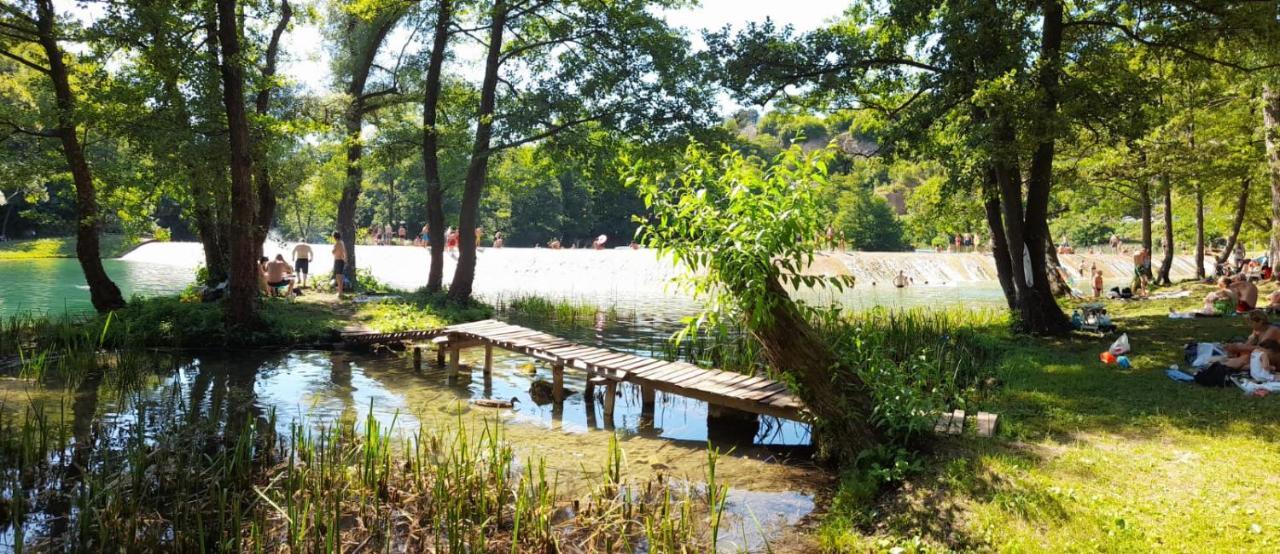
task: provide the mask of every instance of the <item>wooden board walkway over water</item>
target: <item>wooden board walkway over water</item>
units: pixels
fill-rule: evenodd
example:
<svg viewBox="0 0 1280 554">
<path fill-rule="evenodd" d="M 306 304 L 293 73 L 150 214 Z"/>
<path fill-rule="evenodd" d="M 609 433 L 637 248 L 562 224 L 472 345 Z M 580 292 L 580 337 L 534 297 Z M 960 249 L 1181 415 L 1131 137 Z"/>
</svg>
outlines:
<svg viewBox="0 0 1280 554">
<path fill-rule="evenodd" d="M 654 401 L 654 391 L 661 391 L 704 401 L 713 406 L 794 420 L 803 421 L 803 403 L 778 381 L 731 372 L 704 368 L 683 362 L 669 362 L 577 343 L 545 333 L 495 320 L 486 320 L 436 329 L 390 333 L 355 332 L 343 334 L 343 340 L 350 344 L 431 341 L 438 346 L 438 363 L 443 364 L 447 352 L 451 371 L 457 371 L 460 349 L 484 346 L 486 352 L 484 370 L 488 373 L 492 366 L 492 348 L 498 348 L 552 363 L 554 396 L 557 401 L 563 401 L 563 373 L 566 368 L 587 373 L 588 397 L 594 386 L 606 388 L 604 412 L 607 418 L 612 415 L 617 383 L 627 382 L 641 387 L 643 403 L 650 408 Z M 420 363 L 420 351 L 415 349 L 415 364 Z"/>
</svg>

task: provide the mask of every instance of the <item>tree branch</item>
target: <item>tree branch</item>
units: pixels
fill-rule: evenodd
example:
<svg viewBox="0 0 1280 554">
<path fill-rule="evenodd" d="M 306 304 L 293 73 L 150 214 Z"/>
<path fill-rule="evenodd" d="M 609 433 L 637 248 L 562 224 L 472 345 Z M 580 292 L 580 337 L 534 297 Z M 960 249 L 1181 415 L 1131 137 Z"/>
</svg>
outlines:
<svg viewBox="0 0 1280 554">
<path fill-rule="evenodd" d="M 46 75 L 50 74 L 51 70 L 47 68 L 16 54 L 9 52 L 8 50 L 0 49 L 0 56 L 9 58 L 29 68 Z"/>
<path fill-rule="evenodd" d="M 1119 23 L 1109 21 L 1092 19 L 1082 19 L 1063 23 L 1064 28 L 1079 26 L 1089 26 L 1116 30 L 1131 40 L 1148 47 L 1175 50 L 1197 60 L 1237 70 L 1246 73 L 1251 73 L 1280 67 L 1280 64 L 1269 64 L 1253 67 L 1246 66 L 1239 63 L 1216 58 L 1183 45 L 1163 42 L 1144 37 L 1137 31 Z"/>
</svg>

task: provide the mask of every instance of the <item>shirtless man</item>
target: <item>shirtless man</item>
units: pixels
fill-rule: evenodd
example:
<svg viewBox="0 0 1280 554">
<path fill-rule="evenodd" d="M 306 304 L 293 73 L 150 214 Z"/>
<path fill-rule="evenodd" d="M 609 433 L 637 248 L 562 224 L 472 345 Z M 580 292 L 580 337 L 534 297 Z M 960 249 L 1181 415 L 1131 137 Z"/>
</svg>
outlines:
<svg viewBox="0 0 1280 554">
<path fill-rule="evenodd" d="M 334 258 L 333 269 L 333 275 L 338 298 L 341 299 L 343 293 L 345 268 L 346 264 L 347 254 L 340 232 L 335 231 L 332 236 L 334 243 L 332 250 L 332 254 Z"/>
<path fill-rule="evenodd" d="M 273 294 L 282 287 L 286 288 L 285 295 L 292 294 L 294 286 L 293 280 L 288 277 L 293 274 L 293 269 L 284 259 L 282 254 L 277 254 L 273 260 L 266 264 L 266 281 L 269 289 Z"/>
<path fill-rule="evenodd" d="M 1244 274 L 1239 274 L 1230 286 L 1237 294 L 1237 312 L 1243 313 L 1253 310 L 1256 306 L 1259 293 L 1257 286 L 1250 282 L 1248 280 Z"/>
<path fill-rule="evenodd" d="M 306 286 L 309 273 L 309 263 L 314 257 L 311 247 L 300 240 L 299 243 L 295 246 L 292 252 L 292 257 L 296 271 L 299 277 L 299 286 L 304 287 Z"/>
<path fill-rule="evenodd" d="M 1133 294 L 1144 297 L 1147 295 L 1148 274 L 1150 275 L 1151 256 L 1144 246 L 1133 256 L 1134 271 Z"/>
<path fill-rule="evenodd" d="M 1248 313 L 1246 320 L 1251 329 L 1251 333 L 1244 343 L 1225 344 L 1224 348 L 1229 358 L 1224 364 L 1237 369 L 1242 369 L 1248 367 L 1251 352 L 1259 347 L 1265 341 L 1280 341 L 1280 328 L 1270 323 L 1268 317 L 1264 312 L 1256 310 Z"/>
</svg>

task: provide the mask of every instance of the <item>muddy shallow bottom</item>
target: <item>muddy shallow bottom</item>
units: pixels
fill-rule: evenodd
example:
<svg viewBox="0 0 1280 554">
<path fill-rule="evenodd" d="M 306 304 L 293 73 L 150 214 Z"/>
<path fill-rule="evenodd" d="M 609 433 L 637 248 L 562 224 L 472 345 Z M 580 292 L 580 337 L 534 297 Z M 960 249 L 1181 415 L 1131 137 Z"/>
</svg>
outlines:
<svg viewBox="0 0 1280 554">
<path fill-rule="evenodd" d="M 417 373 L 407 355 L 316 351 L 205 353 L 165 357 L 164 368 L 127 393 L 109 392 L 109 387 L 74 394 L 56 386 L 46 389 L 32 381 L 5 378 L 0 389 L 0 407 L 11 422 L 30 407 L 42 408 L 45 418 L 74 436 L 88 428 L 120 431 L 123 441 L 139 427 L 144 435 L 163 405 L 177 400 L 187 408 L 184 416 L 229 422 L 247 412 L 262 422 L 273 421 L 282 436 L 296 423 L 318 428 L 338 420 L 354 421 L 359 428 L 370 415 L 395 436 L 407 437 L 419 431 L 498 428 L 522 464 L 541 460 L 563 496 L 577 496 L 600 479 L 609 450 L 610 435 L 618 436 L 626 477 L 641 480 L 660 474 L 695 487 L 705 480 L 708 444 L 724 453 L 717 465 L 717 479 L 730 487 L 721 543 L 725 551 L 765 550 L 814 509 L 815 494 L 828 484 L 829 475 L 808 463 L 808 428 L 803 424 L 769 418 L 724 430 L 708 429 L 705 403 L 659 393 L 652 423 L 642 421 L 638 388 L 623 384 L 612 423 L 604 419 L 601 399 L 588 403 L 583 397 L 584 375 L 566 371 L 566 387 L 574 392 L 558 410 L 552 404 L 539 405 L 528 392 L 536 379 L 550 380 L 550 369 L 527 358 L 495 351 L 493 371 L 486 377 L 480 368 L 484 353 L 478 347 L 462 354 L 463 371 L 454 376 L 429 364 Z M 517 398 L 514 409 L 485 408 L 470 403 L 479 398 L 508 399 Z M 14 547 L 13 527 L 0 530 L 0 550 Z M 27 537 L 39 534 L 41 514 L 28 514 Z"/>
</svg>

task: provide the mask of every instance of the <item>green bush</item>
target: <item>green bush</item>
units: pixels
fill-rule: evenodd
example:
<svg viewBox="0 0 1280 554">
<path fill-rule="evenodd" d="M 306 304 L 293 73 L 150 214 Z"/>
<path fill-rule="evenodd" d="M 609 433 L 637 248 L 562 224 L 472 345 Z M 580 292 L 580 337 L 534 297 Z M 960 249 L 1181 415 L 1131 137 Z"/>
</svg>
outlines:
<svg viewBox="0 0 1280 554">
<path fill-rule="evenodd" d="M 982 380 L 991 375 L 999 354 L 1001 340 L 1007 333 L 1007 318 L 1002 313 L 964 310 L 935 311 L 931 310 L 875 310 L 832 318 L 824 326 L 837 352 L 846 359 L 845 367 L 859 368 L 858 374 L 871 392 L 875 406 L 872 417 L 890 446 L 909 446 L 931 430 L 938 414 L 944 410 L 967 407 Z"/>
</svg>

